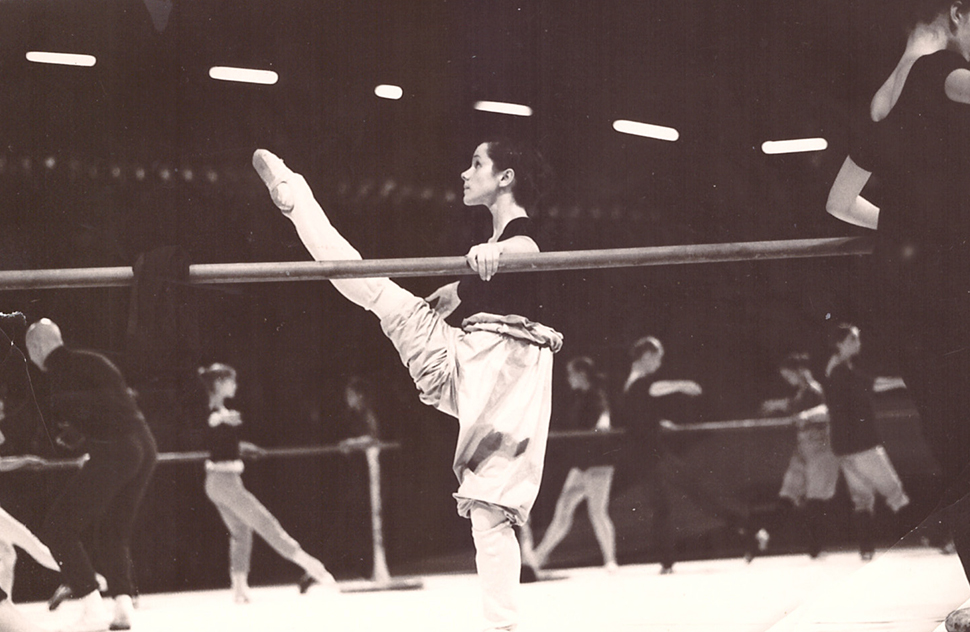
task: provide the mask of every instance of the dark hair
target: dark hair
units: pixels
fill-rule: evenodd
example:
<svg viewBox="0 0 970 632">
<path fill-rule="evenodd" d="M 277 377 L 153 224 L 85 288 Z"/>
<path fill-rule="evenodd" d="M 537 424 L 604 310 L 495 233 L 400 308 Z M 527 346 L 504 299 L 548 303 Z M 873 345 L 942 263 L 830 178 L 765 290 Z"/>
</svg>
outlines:
<svg viewBox="0 0 970 632">
<path fill-rule="evenodd" d="M 831 350 L 836 350 L 839 344 L 841 343 L 853 333 L 853 330 L 857 329 L 855 325 L 843 322 L 836 325 L 829 330 L 827 342 Z"/>
<path fill-rule="evenodd" d="M 799 372 L 797 371 L 808 370 L 810 367 L 810 357 L 807 353 L 801 352 L 796 352 L 788 355 L 780 363 L 779 368 Z"/>
<path fill-rule="evenodd" d="M 485 141 L 488 154 L 493 163 L 493 170 L 497 172 L 509 169 L 513 170 L 515 175 L 512 186 L 512 191 L 517 202 L 528 211 L 533 210 L 541 197 L 540 180 L 549 175 L 549 167 L 538 152 L 529 148 L 506 137 L 498 137 Z"/>
<path fill-rule="evenodd" d="M 208 393 L 213 393 L 217 381 L 229 378 L 236 379 L 236 372 L 234 368 L 226 364 L 220 363 L 214 363 L 206 367 L 198 367 L 197 372 L 200 380 Z"/>
<path fill-rule="evenodd" d="M 904 0 L 905 8 L 902 13 L 904 17 L 905 21 L 904 25 L 907 30 L 911 30 L 919 24 L 931 24 L 939 15 L 948 14 L 951 7 L 956 4 L 963 4 L 962 0 Z"/>
<path fill-rule="evenodd" d="M 652 336 L 646 336 L 634 342 L 630 349 L 630 358 L 635 361 L 648 352 L 653 353 L 658 353 L 662 354 L 664 350 L 662 343 L 656 338 Z"/>
</svg>

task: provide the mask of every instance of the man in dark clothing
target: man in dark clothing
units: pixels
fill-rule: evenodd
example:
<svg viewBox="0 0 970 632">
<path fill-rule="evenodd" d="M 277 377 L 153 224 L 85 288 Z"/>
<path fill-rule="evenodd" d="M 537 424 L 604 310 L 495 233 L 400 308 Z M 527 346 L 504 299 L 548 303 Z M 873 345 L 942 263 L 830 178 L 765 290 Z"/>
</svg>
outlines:
<svg viewBox="0 0 970 632">
<path fill-rule="evenodd" d="M 875 423 L 875 412 L 870 394 L 906 386 L 900 378 L 874 378 L 859 370 L 854 361 L 861 351 L 860 330 L 855 326 L 845 323 L 832 330 L 829 342 L 833 352 L 826 368 L 825 390 L 830 419 L 832 450 L 837 457 L 854 506 L 854 516 L 861 558 L 868 561 L 874 556 L 873 528 L 872 524 L 877 494 L 883 497 L 891 510 L 898 515 L 910 502 L 882 444 Z"/>
<path fill-rule="evenodd" d="M 671 573 L 675 561 L 670 492 L 669 486 L 673 486 L 700 507 L 723 520 L 739 537 L 744 548 L 745 559 L 750 562 L 761 548 L 749 525 L 749 510 L 744 503 L 724 496 L 693 475 L 685 463 L 667 450 L 664 444 L 663 426 L 674 426 L 665 416 L 663 401 L 677 395 L 693 398 L 702 394 L 701 386 L 690 380 L 659 379 L 658 375 L 664 355 L 663 345 L 655 337 L 649 336 L 635 342 L 631 348 L 631 369 L 617 408 L 617 424 L 626 429 L 628 446 L 631 452 L 628 459 L 632 464 L 635 477 L 646 484 L 645 489 L 654 513 L 653 533 L 654 545 L 659 553 L 662 574 Z"/>
<path fill-rule="evenodd" d="M 132 566 L 129 545 L 136 515 L 153 471 L 157 456 L 155 441 L 123 377 L 115 365 L 98 353 L 65 348 L 59 327 L 47 318 L 31 325 L 26 334 L 26 346 L 31 360 L 49 376 L 51 416 L 56 423 L 69 423 L 84 437 L 84 449 L 89 457 L 52 506 L 42 530 L 42 538 L 51 549 L 73 594 L 80 598 L 85 608 L 81 617 L 69 631 L 90 632 L 107 629 L 129 629 L 131 625 Z M 115 614 L 113 619 L 102 601 L 91 560 L 81 541 L 81 534 L 94 523 L 98 523 L 99 548 L 110 595 L 115 599 Z"/>
</svg>

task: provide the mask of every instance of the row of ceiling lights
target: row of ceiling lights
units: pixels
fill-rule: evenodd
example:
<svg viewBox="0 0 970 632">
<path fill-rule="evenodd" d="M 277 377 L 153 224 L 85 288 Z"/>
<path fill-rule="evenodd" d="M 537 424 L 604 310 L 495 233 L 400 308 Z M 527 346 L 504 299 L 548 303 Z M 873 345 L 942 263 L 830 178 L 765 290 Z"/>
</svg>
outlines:
<svg viewBox="0 0 970 632">
<path fill-rule="evenodd" d="M 276 71 L 225 66 L 212 66 L 209 71 L 209 76 L 216 80 L 266 85 L 274 85 L 279 81 L 279 77 Z M 626 134 L 672 142 L 679 140 L 679 132 L 674 128 L 629 120 L 620 119 L 613 122 L 612 126 L 615 131 Z M 762 152 L 769 155 L 821 151 L 827 149 L 827 141 L 823 138 L 808 138 L 766 141 L 761 145 Z M 27 61 L 50 64 L 86 67 L 94 66 L 97 60 L 93 55 L 36 51 L 26 52 Z M 527 105 L 506 102 L 481 100 L 475 103 L 475 110 L 515 116 L 531 116 L 534 111 Z M 403 88 L 392 84 L 380 84 L 373 89 L 376 96 L 383 99 L 397 100 L 403 98 Z"/>
</svg>

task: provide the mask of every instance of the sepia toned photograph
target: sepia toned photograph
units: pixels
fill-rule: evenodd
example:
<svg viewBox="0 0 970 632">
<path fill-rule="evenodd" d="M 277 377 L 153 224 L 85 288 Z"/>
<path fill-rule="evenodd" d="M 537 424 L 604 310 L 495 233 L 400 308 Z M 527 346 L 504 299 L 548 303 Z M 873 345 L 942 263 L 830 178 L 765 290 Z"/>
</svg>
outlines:
<svg viewBox="0 0 970 632">
<path fill-rule="evenodd" d="M 970 1 L 950 0 L 0 0 L 0 632 L 226 631 L 471 632 L 970 632 Z"/>
</svg>

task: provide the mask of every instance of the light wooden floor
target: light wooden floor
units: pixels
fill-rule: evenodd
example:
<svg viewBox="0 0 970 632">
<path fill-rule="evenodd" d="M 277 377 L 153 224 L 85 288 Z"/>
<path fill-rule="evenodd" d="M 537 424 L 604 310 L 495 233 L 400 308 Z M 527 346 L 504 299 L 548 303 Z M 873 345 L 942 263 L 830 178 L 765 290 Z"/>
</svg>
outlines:
<svg viewBox="0 0 970 632">
<path fill-rule="evenodd" d="M 950 611 L 967 601 L 970 591 L 956 556 L 947 556 L 931 548 L 883 551 L 871 562 L 863 563 L 856 553 L 830 553 L 815 561 L 803 556 L 775 556 L 759 558 L 749 565 L 738 559 L 678 563 L 672 575 L 660 576 L 656 565 L 623 566 L 612 576 L 597 568 L 554 571 L 555 579 L 522 586 L 523 622 L 519 632 L 573 631 L 618 632 L 704 631 L 731 632 L 935 632 Z M 210 631 L 226 632 L 381 631 L 473 632 L 481 629 L 478 583 L 474 574 L 425 576 L 421 590 L 328 593 L 316 587 L 301 597 L 294 586 L 256 587 L 250 605 L 234 606 L 228 590 L 141 596 L 133 632 Z M 77 602 L 67 602 L 53 614 L 41 603 L 17 605 L 29 618 L 51 631 L 71 622 L 79 613 Z"/>
</svg>

